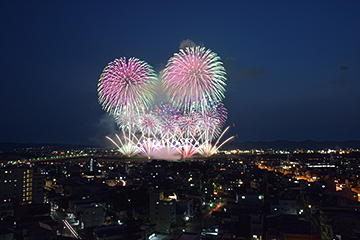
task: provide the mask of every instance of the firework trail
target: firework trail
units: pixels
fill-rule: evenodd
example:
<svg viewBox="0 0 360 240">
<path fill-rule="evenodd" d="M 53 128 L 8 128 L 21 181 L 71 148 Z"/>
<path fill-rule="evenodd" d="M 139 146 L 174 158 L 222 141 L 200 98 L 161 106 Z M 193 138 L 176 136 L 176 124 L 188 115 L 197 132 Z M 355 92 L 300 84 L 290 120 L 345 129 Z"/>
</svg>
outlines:
<svg viewBox="0 0 360 240">
<path fill-rule="evenodd" d="M 180 141 L 178 144 L 177 150 L 181 155 L 183 159 L 185 159 L 189 158 L 194 155 L 198 151 L 197 146 L 198 148 L 198 143 L 193 139 L 180 139 Z"/>
<path fill-rule="evenodd" d="M 152 67 L 145 62 L 135 58 L 131 58 L 127 60 L 124 58 L 116 59 L 108 64 L 103 71 L 98 83 L 98 90 L 99 102 L 102 106 L 104 110 L 110 113 L 134 110 L 138 112 L 141 107 L 146 107 L 151 105 L 155 95 L 154 94 L 155 86 L 157 79 Z"/>
<path fill-rule="evenodd" d="M 233 136 L 227 139 L 219 145 L 220 140 L 223 136 L 229 129 L 231 127 L 227 127 L 222 133 L 220 136 L 217 140 L 215 144 L 212 144 L 211 141 L 204 141 L 198 148 L 198 153 L 206 157 L 208 157 L 217 153 L 218 149 L 228 142 L 235 138 L 235 136 Z"/>
<path fill-rule="evenodd" d="M 155 139 L 145 137 L 142 141 L 140 141 L 138 145 L 138 149 L 146 156 L 150 159 L 153 157 L 154 153 L 158 151 L 161 147 L 160 143 Z"/>
<path fill-rule="evenodd" d="M 137 142 L 140 141 L 136 138 L 135 133 L 139 130 L 138 125 L 139 117 L 138 113 L 133 110 L 129 110 L 121 112 L 117 111 L 113 113 L 115 120 L 115 121 L 123 133 L 123 138 L 128 140 L 130 141 L 125 144 L 123 144 L 122 149 L 121 147 L 120 152 L 124 154 L 125 156 L 129 156 L 130 152 L 134 152 L 137 147 Z M 131 139 L 136 139 L 136 142 L 135 144 Z M 127 137 L 125 136 L 125 132 L 124 130 L 128 131 L 127 132 Z M 137 153 L 140 151 L 138 149 Z M 121 140 L 118 137 L 119 141 Z"/>
<path fill-rule="evenodd" d="M 138 139 L 135 135 L 132 135 L 132 138 L 130 138 L 126 137 L 125 132 L 126 131 L 122 130 L 123 136 L 123 141 L 116 133 L 115 135 L 117 138 L 121 146 L 118 145 L 114 140 L 107 136 L 105 137 L 109 140 L 117 147 L 119 152 L 124 155 L 128 157 L 130 157 L 134 156 L 140 152 L 140 150 L 137 146 L 141 139 L 142 138 Z"/>
<path fill-rule="evenodd" d="M 202 47 L 196 46 L 198 47 L 189 47 L 185 49 L 181 49 L 179 53 L 175 53 L 173 57 L 169 60 L 163 73 L 163 86 L 169 100 L 176 108 L 192 111 L 194 109 L 201 110 L 208 101 L 213 101 L 220 102 L 224 97 L 226 76 L 225 78 L 226 73 L 219 56 L 215 53 Z"/>
</svg>

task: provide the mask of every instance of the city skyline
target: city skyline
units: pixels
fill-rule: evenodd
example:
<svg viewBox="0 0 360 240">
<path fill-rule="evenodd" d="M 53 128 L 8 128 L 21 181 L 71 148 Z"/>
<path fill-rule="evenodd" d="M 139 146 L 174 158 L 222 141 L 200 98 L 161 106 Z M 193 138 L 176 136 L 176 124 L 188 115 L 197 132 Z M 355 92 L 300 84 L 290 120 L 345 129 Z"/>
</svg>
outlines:
<svg viewBox="0 0 360 240">
<path fill-rule="evenodd" d="M 236 141 L 272 141 L 277 140 L 302 141 L 308 139 L 319 141 L 331 140 L 340 141 L 360 139 L 360 97 L 358 93 L 360 89 L 360 20 L 357 13 L 360 8 L 360 2 L 321 1 L 311 2 L 294 1 L 288 2 L 278 1 L 266 2 L 262 1 L 216 2 L 185 2 L 182 6 L 158 1 L 150 2 L 105 2 L 101 1 L 65 3 L 57 1 L 51 3 L 43 2 L 7 1 L 1 3 L 1 29 L 4 34 L 1 41 L 2 100 L 1 111 L 3 115 L 0 121 L 1 142 L 25 142 L 64 143 L 98 145 L 105 144 L 111 146 L 104 136 L 118 133 L 114 119 L 103 111 L 98 103 L 97 84 L 103 69 L 109 62 L 121 57 L 135 57 L 146 61 L 154 67 L 155 72 L 159 75 L 172 55 L 178 51 L 181 45 L 199 45 L 211 49 L 219 55 L 227 72 L 227 83 L 224 104 L 228 111 L 227 126 L 231 126 L 229 136 L 237 135 Z"/>
</svg>

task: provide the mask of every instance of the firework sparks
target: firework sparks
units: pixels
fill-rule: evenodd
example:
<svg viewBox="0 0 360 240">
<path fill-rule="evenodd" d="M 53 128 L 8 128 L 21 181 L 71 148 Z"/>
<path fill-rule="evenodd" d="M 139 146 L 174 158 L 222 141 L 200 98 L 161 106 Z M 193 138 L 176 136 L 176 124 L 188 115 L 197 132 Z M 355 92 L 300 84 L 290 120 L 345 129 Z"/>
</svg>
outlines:
<svg viewBox="0 0 360 240">
<path fill-rule="evenodd" d="M 157 79 L 152 67 L 145 62 L 135 58 L 125 59 L 127 58 L 119 58 L 121 59 L 116 59 L 108 64 L 103 71 L 99 80 L 98 87 L 99 102 L 102 106 L 104 110 L 110 113 L 113 113 L 117 111 L 128 111 L 134 109 L 137 111 L 142 107 L 150 106 L 155 96 L 154 89 Z"/>
<path fill-rule="evenodd" d="M 185 112 L 183 116 L 179 119 L 179 131 L 181 135 L 181 137 L 189 138 L 190 137 L 194 137 L 197 135 L 197 131 L 199 130 L 198 126 L 197 115 L 194 113 L 187 113 Z"/>
<path fill-rule="evenodd" d="M 114 140 L 107 136 L 105 137 L 109 140 L 117 147 L 119 152 L 125 156 L 129 157 L 133 157 L 134 156 L 140 152 L 140 150 L 137 146 L 137 144 L 139 141 L 139 139 L 134 135 L 132 135 L 132 139 L 127 137 L 126 138 L 125 132 L 124 130 L 122 131 L 123 135 L 123 141 L 116 133 L 115 135 L 117 138 L 121 146 L 118 145 Z"/>
<path fill-rule="evenodd" d="M 181 155 L 183 159 L 185 159 L 189 158 L 195 154 L 196 152 L 197 154 L 198 148 L 197 150 L 198 143 L 194 142 L 196 141 L 192 139 L 180 139 L 180 141 L 178 145 L 177 150 Z"/>
<path fill-rule="evenodd" d="M 149 138 L 144 138 L 144 140 L 139 142 L 138 147 L 142 153 L 150 159 L 153 157 L 154 153 L 158 151 L 161 146 L 159 142 L 155 139 Z"/>
<path fill-rule="evenodd" d="M 168 62 L 164 71 L 163 78 L 163 85 L 169 100 L 175 107 L 186 110 L 201 109 L 207 101 L 221 101 L 224 97 L 225 87 L 224 89 L 226 79 L 225 74 L 225 69 L 222 65 L 220 58 L 217 54 L 200 46 L 196 47 L 189 47 L 185 49 L 181 49 L 180 52 L 175 54 Z"/>
<path fill-rule="evenodd" d="M 215 137 L 219 136 L 222 127 L 225 123 L 227 115 L 227 113 L 226 109 L 223 105 L 222 103 L 216 103 L 211 106 L 207 107 L 201 112 L 198 115 L 198 122 L 199 128 L 202 133 L 202 137 L 204 141 L 210 141 Z"/>
<path fill-rule="evenodd" d="M 159 131 L 163 133 L 164 136 L 168 138 L 174 136 L 174 135 L 179 127 L 179 120 L 181 117 L 181 112 L 177 109 L 169 105 L 163 105 L 160 107 L 156 107 L 156 115 L 158 116 L 159 122 Z"/>
<path fill-rule="evenodd" d="M 139 115 L 134 111 L 129 110 L 131 111 L 118 112 L 118 111 L 113 114 L 115 119 L 115 121 L 120 129 L 123 129 L 136 132 L 137 128 L 138 130 L 137 123 L 139 120 Z"/>
<path fill-rule="evenodd" d="M 236 137 L 234 136 L 233 136 L 227 139 L 219 145 L 218 145 L 220 141 L 224 134 L 228 131 L 230 127 L 227 127 L 222 133 L 214 145 L 213 143 L 212 145 L 211 141 L 205 141 L 200 145 L 198 149 L 198 153 L 206 157 L 216 154 L 219 149 L 220 148 L 226 143 L 230 141 Z"/>
<path fill-rule="evenodd" d="M 138 126 L 143 133 L 143 134 L 147 133 L 147 138 L 150 138 L 151 134 L 153 136 L 155 136 L 157 132 L 158 122 L 157 116 L 153 114 L 151 112 L 148 114 L 143 113 L 145 114 L 139 116 Z"/>
</svg>

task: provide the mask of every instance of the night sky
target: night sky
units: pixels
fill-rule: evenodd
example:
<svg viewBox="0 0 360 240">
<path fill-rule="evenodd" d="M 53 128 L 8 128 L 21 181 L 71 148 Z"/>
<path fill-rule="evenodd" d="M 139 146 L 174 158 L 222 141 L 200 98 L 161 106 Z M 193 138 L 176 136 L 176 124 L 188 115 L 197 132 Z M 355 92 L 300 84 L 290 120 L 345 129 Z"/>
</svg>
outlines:
<svg viewBox="0 0 360 240">
<path fill-rule="evenodd" d="M 360 1 L 239 1 L 49 1 L 4 1 L 0 2 L 0 69 L 1 75 L 0 142 L 66 143 L 99 145 L 106 143 L 105 135 L 113 136 L 117 129 L 113 119 L 104 112 L 98 102 L 97 87 L 98 80 L 105 66 L 116 58 L 125 57 L 136 57 L 147 62 L 159 73 L 173 54 L 178 51 L 181 43 L 193 43 L 209 48 L 220 56 L 226 68 L 228 79 L 224 103 L 228 111 L 227 125 L 232 125 L 231 134 L 238 135 L 237 141 L 266 141 L 281 140 L 300 141 L 309 139 L 318 141 L 331 140 L 360 140 Z"/>
</svg>

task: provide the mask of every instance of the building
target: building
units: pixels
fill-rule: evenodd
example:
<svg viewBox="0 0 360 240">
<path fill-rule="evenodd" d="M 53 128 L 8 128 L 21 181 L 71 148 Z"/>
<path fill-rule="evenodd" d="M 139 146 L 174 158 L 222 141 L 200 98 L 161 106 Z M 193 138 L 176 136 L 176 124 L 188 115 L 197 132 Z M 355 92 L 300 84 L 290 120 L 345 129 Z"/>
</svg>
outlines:
<svg viewBox="0 0 360 240">
<path fill-rule="evenodd" d="M 52 239 L 53 236 L 54 238 L 54 232 L 50 226 L 44 223 L 40 222 L 36 222 L 32 223 L 29 223 L 26 227 L 24 226 L 22 230 L 22 231 L 23 234 L 22 239 L 27 240 L 35 240 L 33 239 L 40 240 L 45 240 Z"/>
<path fill-rule="evenodd" d="M 333 234 L 339 236 L 344 236 L 342 237 L 354 235 L 359 235 L 360 223 L 360 216 L 356 214 L 344 213 L 340 213 L 332 216 L 331 217 L 333 228 Z"/>
<path fill-rule="evenodd" d="M 75 215 L 79 220 L 84 228 L 89 228 L 103 225 L 105 220 L 105 217 L 106 213 L 104 207 L 99 203 L 92 203 L 90 204 L 79 204 L 75 205 Z"/>
<path fill-rule="evenodd" d="M 14 216 L 14 212 L 13 203 L 9 201 L 5 202 L 0 202 L 0 220 L 5 217 L 8 216 Z"/>
<path fill-rule="evenodd" d="M 174 227 L 176 223 L 176 195 L 172 194 L 167 195 L 162 191 L 155 191 L 150 193 L 150 223 L 157 224 L 156 231 L 161 232 L 171 232 L 172 227 Z"/>
<path fill-rule="evenodd" d="M 176 203 L 177 221 L 176 219 L 177 225 L 182 225 L 189 221 L 192 221 L 194 217 L 193 200 L 178 200 Z"/>
<path fill-rule="evenodd" d="M 40 203 L 44 203 L 44 195 L 43 190 L 44 184 L 44 180 L 42 175 L 38 173 L 34 173 L 33 169 L 25 167 L 7 167 L 3 168 L 0 168 L 0 217 L 10 216 L 14 216 L 14 206 L 27 204 Z"/>
<path fill-rule="evenodd" d="M 44 177 L 42 174 L 38 173 L 33 173 L 32 180 L 32 203 L 44 203 Z"/>
<path fill-rule="evenodd" d="M 33 169 L 21 168 L 0 168 L 0 201 L 5 203 L 10 202 L 15 199 L 16 199 L 21 203 L 27 204 L 32 202 Z"/>
<path fill-rule="evenodd" d="M 264 228 L 263 221 L 263 216 L 260 214 L 252 214 L 251 217 L 250 225 L 251 231 L 251 235 L 252 239 L 262 239 L 263 237 L 263 226 Z"/>
<path fill-rule="evenodd" d="M 0 226 L 0 239 L 3 240 L 13 240 L 14 238 L 14 229 L 12 228 L 8 228 L 4 226 Z"/>
<path fill-rule="evenodd" d="M 300 208 L 298 207 L 295 199 L 282 199 L 274 198 L 273 200 L 272 198 L 272 203 L 270 207 L 271 209 L 271 214 L 283 214 L 296 215 L 301 214 L 300 212 Z"/>
</svg>

